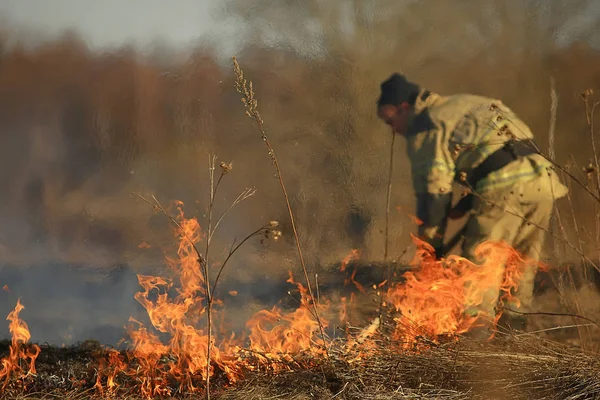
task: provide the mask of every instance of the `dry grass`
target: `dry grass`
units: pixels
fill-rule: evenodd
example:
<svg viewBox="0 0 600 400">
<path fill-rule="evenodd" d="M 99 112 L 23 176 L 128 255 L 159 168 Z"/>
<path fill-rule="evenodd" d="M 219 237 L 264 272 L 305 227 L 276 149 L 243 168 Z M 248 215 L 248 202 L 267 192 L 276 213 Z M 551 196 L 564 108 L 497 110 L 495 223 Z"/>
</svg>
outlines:
<svg viewBox="0 0 600 400">
<path fill-rule="evenodd" d="M 507 399 L 591 399 L 600 397 L 600 363 L 596 355 L 585 354 L 530 335 L 500 337 L 488 343 L 469 339 L 433 346 L 423 342 L 419 351 L 401 350 L 382 340 L 374 353 L 360 361 L 349 363 L 347 354 L 340 354 L 333 346 L 330 363 L 298 355 L 287 371 L 276 373 L 269 371 L 245 371 L 242 381 L 223 389 L 224 382 L 217 377 L 213 382 L 213 399 L 328 399 L 332 398 L 347 399 Z M 82 347 L 63 349 L 44 348 L 39 359 L 37 376 L 25 378 L 27 389 L 23 391 L 16 382 L 5 395 L 9 398 L 21 399 L 82 398 L 100 396 L 93 388 L 95 380 L 94 368 L 96 355 L 91 348 Z M 117 394 L 118 398 L 137 398 L 128 388 L 126 380 L 118 379 L 125 387 Z M 184 393 L 174 398 L 187 398 Z M 248 364 L 254 363 L 249 355 Z"/>
</svg>

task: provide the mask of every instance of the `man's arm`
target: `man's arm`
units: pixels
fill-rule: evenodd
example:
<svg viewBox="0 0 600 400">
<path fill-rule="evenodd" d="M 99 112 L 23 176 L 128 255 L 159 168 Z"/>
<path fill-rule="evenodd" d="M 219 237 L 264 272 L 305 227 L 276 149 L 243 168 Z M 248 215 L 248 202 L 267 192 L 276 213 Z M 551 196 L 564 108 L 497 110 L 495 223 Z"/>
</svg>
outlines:
<svg viewBox="0 0 600 400">
<path fill-rule="evenodd" d="M 413 177 L 413 184 L 417 202 L 416 213 L 422 223 L 419 227 L 418 232 L 419 237 L 427 242 L 438 252 L 443 248 L 443 241 L 447 226 L 447 221 L 451 206 L 453 191 L 453 184 L 455 173 L 455 162 L 450 150 L 450 133 L 443 121 L 429 125 L 426 129 L 408 137 L 408 148 Z"/>
</svg>

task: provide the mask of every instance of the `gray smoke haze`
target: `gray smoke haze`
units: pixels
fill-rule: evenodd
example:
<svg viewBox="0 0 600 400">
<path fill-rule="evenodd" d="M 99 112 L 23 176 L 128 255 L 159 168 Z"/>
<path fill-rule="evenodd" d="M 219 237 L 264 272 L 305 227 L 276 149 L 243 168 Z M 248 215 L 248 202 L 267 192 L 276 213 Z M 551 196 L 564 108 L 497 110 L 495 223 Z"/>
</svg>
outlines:
<svg viewBox="0 0 600 400">
<path fill-rule="evenodd" d="M 280 160 L 311 272 L 326 269 L 358 247 L 366 259 L 381 260 L 390 133 L 376 118 L 373 108 L 380 82 L 393 71 L 404 72 L 431 89 L 444 93 L 473 92 L 501 98 L 531 124 L 544 147 L 547 142 L 550 78 L 555 77 L 559 99 L 556 146 L 557 160 L 565 164 L 571 154 L 583 163 L 591 157 L 579 92 L 600 85 L 597 23 L 600 11 L 597 2 L 493 1 L 324 1 L 286 2 L 281 7 L 262 0 L 175 3 L 151 2 L 63 2 L 4 1 L 0 6 L 1 17 L 9 22 L 0 35 L 0 140 L 0 287 L 6 284 L 12 292 L 0 292 L 0 315 L 7 315 L 19 296 L 26 309 L 21 313 L 35 340 L 69 344 L 92 337 L 111 344 L 120 338 L 130 315 L 146 322 L 143 311 L 133 297 L 138 288 L 136 272 L 164 273 L 164 253 L 176 245 L 167 220 L 132 195 L 132 190 L 155 194 L 166 206 L 174 200 L 184 201 L 186 216 L 197 216 L 204 227 L 208 194 L 207 169 L 209 153 L 234 164 L 233 172 L 225 178 L 217 196 L 219 214 L 245 187 L 256 187 L 257 194 L 232 210 L 214 243 L 213 260 L 223 259 L 231 244 L 270 220 L 281 220 L 284 237 L 281 243 L 253 241 L 233 259 L 226 273 L 227 287 L 241 292 L 237 300 L 226 298 L 241 315 L 243 305 L 270 307 L 283 295 L 287 270 L 298 268 L 285 206 L 265 147 L 242 106 L 233 85 L 230 58 L 235 53 L 255 89 L 267 131 Z M 411 241 L 413 201 L 403 143 L 399 139 L 393 191 L 392 256 L 400 255 Z M 575 188 L 572 201 L 583 226 L 593 230 L 592 207 Z M 564 248 L 560 257 L 571 260 L 574 255 Z M 8 336 L 7 324 L 0 324 L 0 336 Z"/>
</svg>

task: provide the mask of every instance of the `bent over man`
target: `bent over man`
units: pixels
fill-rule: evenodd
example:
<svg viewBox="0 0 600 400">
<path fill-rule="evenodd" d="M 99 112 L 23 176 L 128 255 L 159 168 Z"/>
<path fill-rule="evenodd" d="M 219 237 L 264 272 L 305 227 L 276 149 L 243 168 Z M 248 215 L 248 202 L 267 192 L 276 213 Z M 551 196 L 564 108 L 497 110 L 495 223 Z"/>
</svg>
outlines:
<svg viewBox="0 0 600 400">
<path fill-rule="evenodd" d="M 420 87 L 399 74 L 394 74 L 381 84 L 381 93 L 377 103 L 379 118 L 392 127 L 394 132 L 406 138 L 417 204 L 417 216 L 422 222 L 418 232 L 421 239 L 432 245 L 438 256 L 442 255 L 443 244 L 448 218 L 460 218 L 469 212 L 462 249 L 462 256 L 475 262 L 475 248 L 484 241 L 504 241 L 529 260 L 538 261 L 555 200 L 565 196 L 568 190 L 559 180 L 548 161 L 537 151 L 531 130 L 516 114 L 499 100 L 468 94 L 443 96 Z M 525 270 L 514 296 L 519 300 L 506 306 L 526 313 L 531 305 L 537 268 L 532 265 Z M 476 313 L 483 311 L 492 318 L 495 313 L 493 308 L 500 291 L 500 283 L 490 292 L 486 304 L 466 312 Z M 454 181 L 464 185 L 472 192 L 452 208 L 453 186 Z M 525 318 L 520 314 L 505 312 L 507 324 L 514 329 L 525 330 Z"/>
</svg>

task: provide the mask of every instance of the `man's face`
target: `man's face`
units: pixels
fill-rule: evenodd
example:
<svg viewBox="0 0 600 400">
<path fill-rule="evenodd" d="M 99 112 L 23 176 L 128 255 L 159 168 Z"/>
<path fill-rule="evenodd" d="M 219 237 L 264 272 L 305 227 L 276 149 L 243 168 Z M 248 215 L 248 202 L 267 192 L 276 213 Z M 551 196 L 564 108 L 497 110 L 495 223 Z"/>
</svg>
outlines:
<svg viewBox="0 0 600 400">
<path fill-rule="evenodd" d="M 380 119 L 384 121 L 387 125 L 391 126 L 394 132 L 402 135 L 406 134 L 407 131 L 411 113 L 411 108 L 405 102 L 399 106 L 387 105 L 381 106 L 378 110 L 378 115 Z"/>
</svg>

